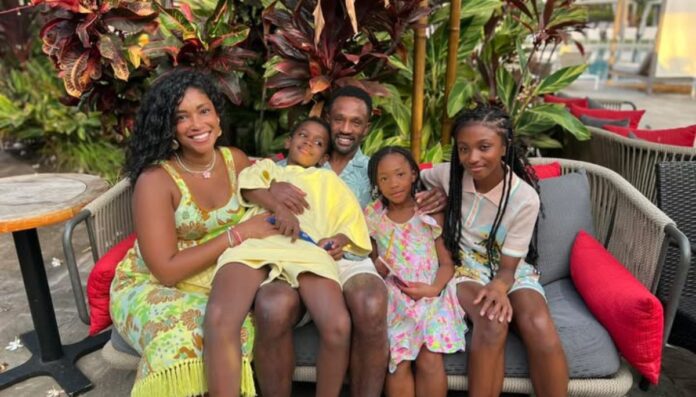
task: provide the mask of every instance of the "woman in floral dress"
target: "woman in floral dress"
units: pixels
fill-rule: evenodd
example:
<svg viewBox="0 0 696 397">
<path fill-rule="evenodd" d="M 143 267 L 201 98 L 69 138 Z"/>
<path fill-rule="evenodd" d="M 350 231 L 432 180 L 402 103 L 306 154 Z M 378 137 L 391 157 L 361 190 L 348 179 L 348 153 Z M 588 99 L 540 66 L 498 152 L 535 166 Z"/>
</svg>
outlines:
<svg viewBox="0 0 696 397">
<path fill-rule="evenodd" d="M 163 397 L 204 395 L 207 391 L 202 354 L 204 342 L 202 324 L 208 299 L 207 293 L 195 287 L 197 279 L 209 277 L 220 254 L 226 249 L 235 245 L 235 236 L 246 238 L 262 238 L 278 232 L 260 215 L 241 222 L 244 212 L 235 193 L 238 173 L 250 164 L 247 155 L 235 148 L 217 147 L 222 133 L 220 119 L 224 104 L 223 97 L 206 75 L 189 70 L 176 70 L 158 80 L 143 99 L 127 154 L 125 171 L 134 185 L 133 212 L 137 242 L 117 268 L 111 289 L 111 314 L 116 330 L 142 355 L 131 396 Z M 242 342 L 241 395 L 254 395 L 250 363 L 253 344 L 253 324 L 248 316 L 240 336 Z"/>
</svg>

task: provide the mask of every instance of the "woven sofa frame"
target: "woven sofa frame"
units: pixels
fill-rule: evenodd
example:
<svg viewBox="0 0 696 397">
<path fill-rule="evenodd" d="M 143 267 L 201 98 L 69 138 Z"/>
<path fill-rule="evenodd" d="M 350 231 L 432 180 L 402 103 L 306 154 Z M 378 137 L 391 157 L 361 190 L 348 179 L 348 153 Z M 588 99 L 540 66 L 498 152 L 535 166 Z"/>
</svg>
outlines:
<svg viewBox="0 0 696 397">
<path fill-rule="evenodd" d="M 669 218 L 630 184 L 613 171 L 597 165 L 572 160 L 544 158 L 531 160 L 534 165 L 559 161 L 564 174 L 582 169 L 586 171 L 590 183 L 593 218 L 596 236 L 619 261 L 644 285 L 654 293 L 656 289 L 662 264 L 664 260 L 665 247 L 670 241 L 688 248 L 688 241 Z M 94 261 L 133 231 L 133 224 L 130 218 L 132 187 L 125 179 L 90 204 L 66 225 L 63 243 L 79 316 L 84 323 L 89 324 L 89 314 L 72 244 L 72 235 L 76 226 L 82 222 L 86 223 Z M 617 373 L 610 377 L 602 378 L 570 379 L 569 396 L 615 397 L 624 396 L 634 381 L 627 365 L 624 361 Z M 103 349 L 103 355 L 110 364 L 118 368 L 136 368 L 137 358 L 115 351 L 109 341 Z M 505 377 L 502 391 L 509 393 L 533 393 L 530 379 Z M 316 368 L 312 366 L 297 366 L 293 378 L 295 381 L 316 382 Z M 668 335 L 679 302 L 674 299 L 665 305 L 665 335 Z M 448 375 L 448 386 L 450 390 L 467 390 L 468 378 L 464 375 Z M 678 270 L 670 297 L 680 297 L 686 275 L 686 266 Z"/>
<path fill-rule="evenodd" d="M 656 164 L 666 161 L 696 161 L 696 148 L 685 147 L 655 143 L 621 136 L 615 133 L 594 127 L 588 127 L 591 137 L 588 141 L 574 142 L 572 149 L 568 152 L 571 157 L 606 167 L 618 173 L 634 186 L 651 201 L 655 204 L 657 195 L 656 189 L 655 168 Z"/>
</svg>

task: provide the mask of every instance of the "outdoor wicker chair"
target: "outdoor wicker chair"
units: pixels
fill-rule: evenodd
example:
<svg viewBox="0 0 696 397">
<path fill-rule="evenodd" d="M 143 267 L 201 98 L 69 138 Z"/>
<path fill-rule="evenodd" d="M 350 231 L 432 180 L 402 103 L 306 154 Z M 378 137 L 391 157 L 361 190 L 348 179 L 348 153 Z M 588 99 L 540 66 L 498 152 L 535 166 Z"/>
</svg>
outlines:
<svg viewBox="0 0 696 397">
<path fill-rule="evenodd" d="M 627 100 L 600 99 L 596 98 L 589 98 L 591 107 L 595 104 L 605 109 L 612 110 L 635 110 L 637 109 L 636 105 L 632 102 Z"/>
<path fill-rule="evenodd" d="M 690 251 L 692 258 L 696 253 L 696 162 L 662 162 L 656 165 L 657 187 L 657 205 L 671 218 L 675 221 L 679 228 L 689 239 L 691 244 Z M 686 348 L 696 353 L 696 266 L 687 262 L 685 266 L 690 266 L 687 276 L 687 280 L 680 298 L 677 312 L 669 339 L 669 343 Z M 669 247 L 658 290 L 658 297 L 664 300 L 669 298 L 670 289 L 675 280 L 675 275 L 679 266 L 679 251 L 673 247 Z"/>
<path fill-rule="evenodd" d="M 696 161 L 696 148 L 661 144 L 625 137 L 615 133 L 594 127 L 588 127 L 592 138 L 581 142 L 575 141 L 566 152 L 570 157 L 604 166 L 618 173 L 634 186 L 655 204 L 657 195 L 655 181 L 655 165 L 660 162 L 667 161 Z"/>
<path fill-rule="evenodd" d="M 676 240 L 682 246 L 688 244 L 684 236 L 667 216 L 616 173 L 598 165 L 563 159 L 533 159 L 534 164 L 560 162 L 564 174 L 582 169 L 586 171 L 591 191 L 592 215 L 596 236 L 619 261 L 644 285 L 651 291 L 656 291 L 665 243 Z M 100 257 L 119 241 L 132 232 L 133 225 L 130 218 L 132 188 L 125 179 L 116 185 L 101 198 L 90 204 L 65 227 L 64 246 L 81 320 L 88 322 L 88 314 L 71 240 L 74 229 L 80 222 L 86 222 L 93 259 Z M 633 384 L 633 377 L 626 363 L 621 360 L 617 372 L 607 377 L 577 378 L 570 379 L 569 396 L 600 396 L 615 397 L 624 396 Z M 314 382 L 316 378 L 315 362 L 318 342 L 316 328 L 311 324 L 295 330 L 296 362 L 294 381 Z M 136 369 L 139 358 L 136 352 L 125 343 L 116 332 L 112 332 L 111 339 L 102 350 L 102 357 L 114 367 Z M 446 356 L 449 388 L 453 390 L 467 390 L 468 380 L 461 363 L 466 363 L 465 352 Z M 508 393 L 533 393 L 532 383 L 528 378 L 506 376 L 502 389 Z M 569 277 L 552 283 L 563 288 L 562 296 L 573 296 L 577 305 L 583 305 Z M 674 298 L 665 303 L 665 333 L 669 332 L 677 306 Z M 670 296 L 680 296 L 685 273 L 677 272 Z M 92 265 L 89 257 L 83 257 L 80 261 L 83 268 Z M 591 316 L 585 307 L 583 314 Z M 523 355 L 516 360 L 526 361 Z M 508 339 L 509 344 L 513 338 L 512 334 Z M 585 321 L 583 316 L 579 321 Z"/>
</svg>

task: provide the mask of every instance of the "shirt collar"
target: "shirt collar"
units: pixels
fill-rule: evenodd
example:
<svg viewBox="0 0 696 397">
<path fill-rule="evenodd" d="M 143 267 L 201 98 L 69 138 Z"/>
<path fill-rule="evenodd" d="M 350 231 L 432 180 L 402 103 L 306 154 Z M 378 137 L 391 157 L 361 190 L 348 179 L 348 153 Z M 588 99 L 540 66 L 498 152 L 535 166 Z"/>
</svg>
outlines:
<svg viewBox="0 0 696 397">
<path fill-rule="evenodd" d="M 369 161 L 369 157 L 363 154 L 359 146 L 357 150 L 351 159 L 346 165 L 341 173 L 345 172 L 348 168 L 366 168 Z M 331 165 L 329 161 L 324 163 L 323 168 L 332 169 Z"/>
<path fill-rule="evenodd" d="M 463 178 L 463 192 L 470 193 L 480 195 L 484 197 L 496 205 L 499 204 L 502 196 L 503 184 L 502 180 L 492 189 L 486 193 L 482 194 L 478 193 L 475 188 L 473 177 L 467 172 L 465 172 Z M 513 188 L 519 184 L 519 179 L 513 171 L 512 180 L 512 186 Z"/>
</svg>

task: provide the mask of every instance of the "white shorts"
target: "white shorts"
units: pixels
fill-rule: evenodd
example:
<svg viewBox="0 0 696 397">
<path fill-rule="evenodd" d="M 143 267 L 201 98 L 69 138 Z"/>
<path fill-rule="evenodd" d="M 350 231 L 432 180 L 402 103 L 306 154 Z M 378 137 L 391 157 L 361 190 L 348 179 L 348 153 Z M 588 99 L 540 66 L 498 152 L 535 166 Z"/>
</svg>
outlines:
<svg viewBox="0 0 696 397">
<path fill-rule="evenodd" d="M 383 280 L 377 271 L 372 261 L 369 257 L 359 260 L 350 260 L 344 258 L 336 262 L 338 266 L 339 274 L 339 280 L 342 288 L 352 277 L 363 274 L 370 274 L 375 276 L 382 280 Z M 301 320 L 297 323 L 296 328 L 303 326 L 309 323 L 311 319 L 309 312 L 306 310 Z"/>
</svg>

